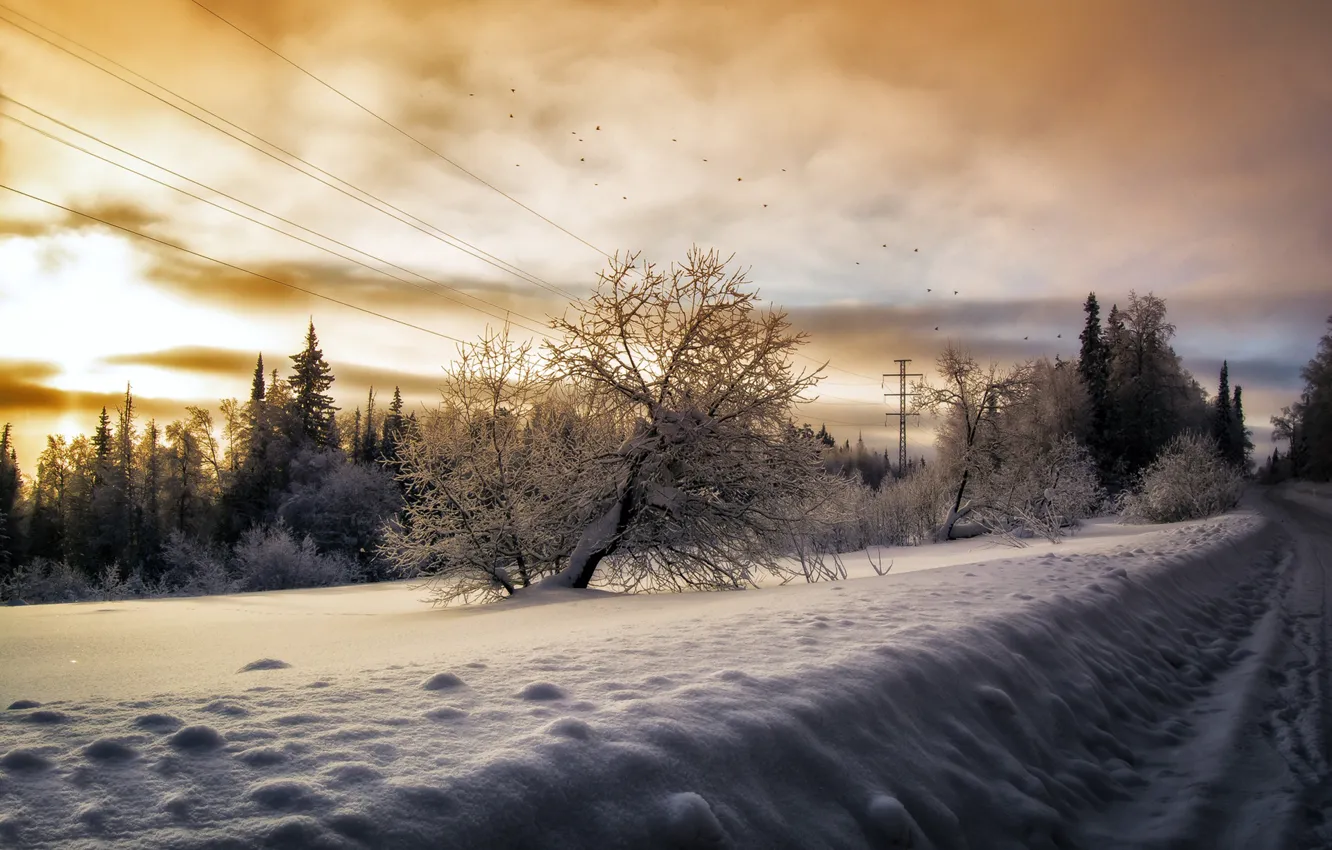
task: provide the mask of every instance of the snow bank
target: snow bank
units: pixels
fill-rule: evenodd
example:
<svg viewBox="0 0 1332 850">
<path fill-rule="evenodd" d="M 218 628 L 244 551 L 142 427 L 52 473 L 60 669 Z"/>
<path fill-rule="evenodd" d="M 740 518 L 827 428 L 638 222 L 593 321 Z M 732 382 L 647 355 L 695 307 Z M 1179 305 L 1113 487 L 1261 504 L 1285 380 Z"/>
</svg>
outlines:
<svg viewBox="0 0 1332 850">
<path fill-rule="evenodd" d="M 0 842 L 43 848 L 85 839 L 99 847 L 398 847 L 797 848 L 838 847 L 1034 848 L 1076 846 L 1071 827 L 1080 812 L 1115 799 L 1139 782 L 1134 751 L 1191 736 L 1192 729 L 1163 720 L 1234 662 L 1275 578 L 1276 529 L 1253 513 L 1242 513 L 1109 539 L 1099 550 L 1063 551 L 822 585 L 727 594 L 616 598 L 418 620 L 428 627 L 460 622 L 493 638 L 464 645 L 402 646 L 407 664 L 320 671 L 274 644 L 198 681 L 229 683 L 134 697 L 75 697 L 39 704 L 44 694 L 26 691 L 0 718 Z M 0 693 L 53 680 L 34 673 L 18 684 L 0 677 Z M 14 609 L 0 625 L 13 630 L 28 610 Z"/>
</svg>

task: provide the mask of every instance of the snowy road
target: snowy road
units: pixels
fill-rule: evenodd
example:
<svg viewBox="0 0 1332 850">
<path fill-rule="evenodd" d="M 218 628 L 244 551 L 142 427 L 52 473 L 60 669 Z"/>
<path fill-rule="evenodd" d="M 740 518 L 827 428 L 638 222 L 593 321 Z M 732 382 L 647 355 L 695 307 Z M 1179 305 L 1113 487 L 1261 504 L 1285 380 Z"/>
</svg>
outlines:
<svg viewBox="0 0 1332 850">
<path fill-rule="evenodd" d="M 1088 846 L 1107 848 L 1214 848 L 1218 850 L 1288 850 L 1332 847 L 1332 778 L 1329 774 L 1327 729 L 1330 709 L 1328 686 L 1329 613 L 1332 609 L 1332 515 L 1278 493 L 1269 494 L 1265 511 L 1286 532 L 1276 585 L 1270 590 L 1262 616 L 1233 657 L 1238 661 L 1163 723 L 1195 733 L 1177 744 L 1137 747 L 1137 770 L 1144 780 L 1129 796 L 1084 821 L 1080 836 Z"/>
</svg>

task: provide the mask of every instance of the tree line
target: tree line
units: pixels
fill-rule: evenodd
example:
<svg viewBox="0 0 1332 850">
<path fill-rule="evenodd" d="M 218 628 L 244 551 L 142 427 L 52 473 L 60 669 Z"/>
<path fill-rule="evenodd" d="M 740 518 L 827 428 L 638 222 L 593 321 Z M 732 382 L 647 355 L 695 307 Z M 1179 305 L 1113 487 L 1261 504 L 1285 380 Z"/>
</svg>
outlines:
<svg viewBox="0 0 1332 850">
<path fill-rule="evenodd" d="M 195 406 L 164 428 L 138 419 L 129 387 L 119 409 L 103 412 L 91 437 L 52 437 L 25 481 L 5 429 L 0 443 L 0 579 L 14 583 L 62 570 L 105 585 L 130 582 L 141 592 L 214 592 L 374 580 L 396 575 L 436 576 L 442 598 L 503 598 L 552 575 L 572 588 L 598 584 L 625 590 L 745 587 L 765 574 L 811 580 L 845 574 L 837 554 L 871 545 L 913 543 L 983 532 L 1059 538 L 1068 525 L 1109 505 L 1108 496 L 1136 493 L 1187 433 L 1231 475 L 1248 468 L 1252 445 L 1244 420 L 1241 386 L 1231 389 L 1225 364 L 1212 398 L 1181 364 L 1163 298 L 1133 293 L 1102 322 L 1095 292 L 1087 296 L 1079 357 L 985 366 L 952 346 L 938 360 L 938 377 L 915 388 L 924 407 L 938 415 L 938 460 L 895 470 L 889 456 L 796 423 L 795 410 L 822 377 L 818 370 L 796 370 L 791 358 L 807 340 L 779 310 L 760 311 L 744 277 L 713 252 L 693 251 L 683 264 L 665 269 L 617 257 L 592 297 L 552 323 L 553 339 L 539 349 L 490 329 L 445 368 L 438 405 L 408 416 L 397 388 L 386 406 L 370 390 L 363 408 L 339 412 L 329 394 L 334 378 L 311 323 L 285 377 L 256 361 L 248 400 L 222 400 L 219 417 Z M 1226 503 L 1230 479 L 1209 505 Z"/>
<path fill-rule="evenodd" d="M 1332 315 L 1327 318 L 1328 330 L 1319 341 L 1316 353 L 1300 371 L 1304 386 L 1297 401 L 1272 418 L 1274 438 L 1287 443 L 1287 452 L 1283 455 L 1277 447 L 1266 462 L 1263 471 L 1265 479 L 1274 482 L 1294 477 L 1314 481 L 1332 481 Z"/>
<path fill-rule="evenodd" d="M 288 375 L 265 369 L 262 353 L 257 359 L 248 400 L 224 399 L 218 417 L 204 407 L 188 406 L 185 416 L 165 425 L 139 418 L 131 386 L 114 412 L 103 407 L 91 436 L 50 435 L 31 475 L 22 477 L 6 424 L 0 443 L 0 581 L 11 577 L 24 563 L 60 563 L 89 578 L 115 584 L 133 578 L 147 586 L 170 580 L 202 551 L 230 552 L 256 527 L 268 534 L 269 544 L 310 539 L 320 553 L 337 559 L 339 575 L 382 576 L 376 548 L 383 520 L 398 510 L 401 495 L 388 468 L 404 435 L 414 426 L 414 415 L 405 415 L 399 389 L 381 410 L 371 388 L 365 408 L 341 414 L 328 393 L 334 379 L 311 320 L 302 349 L 292 357 Z"/>
</svg>

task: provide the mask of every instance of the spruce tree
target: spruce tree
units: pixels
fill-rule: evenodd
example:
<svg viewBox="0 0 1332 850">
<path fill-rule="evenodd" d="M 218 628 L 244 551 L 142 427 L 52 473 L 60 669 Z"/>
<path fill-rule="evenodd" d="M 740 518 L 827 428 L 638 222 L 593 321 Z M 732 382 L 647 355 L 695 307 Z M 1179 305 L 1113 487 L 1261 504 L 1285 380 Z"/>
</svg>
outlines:
<svg viewBox="0 0 1332 850">
<path fill-rule="evenodd" d="M 1247 469 L 1250 463 L 1254 445 L 1251 439 L 1251 431 L 1246 427 L 1242 401 L 1242 387 L 1238 385 L 1234 388 L 1231 415 L 1231 440 L 1233 455 L 1232 462 L 1242 469 Z"/>
<path fill-rule="evenodd" d="M 359 460 L 366 463 L 371 463 L 379 456 L 379 450 L 374 423 L 375 419 L 375 395 L 373 385 L 369 391 L 366 410 L 364 431 L 361 441 Z"/>
<path fill-rule="evenodd" d="M 1228 375 L 1228 363 L 1224 360 L 1220 372 L 1217 396 L 1214 403 L 1212 426 L 1212 435 L 1216 443 L 1219 456 L 1229 463 L 1234 463 L 1235 453 L 1232 406 Z"/>
<path fill-rule="evenodd" d="M 266 390 L 263 357 L 261 352 L 257 359 L 255 370 L 253 374 L 250 398 L 251 402 L 263 402 Z"/>
<path fill-rule="evenodd" d="M 399 387 L 395 386 L 393 398 L 389 408 L 389 414 L 384 418 L 381 443 L 382 456 L 389 461 L 397 460 L 397 447 L 400 443 L 404 424 L 402 415 L 403 403 Z"/>
<path fill-rule="evenodd" d="M 18 525 L 15 519 L 21 485 L 21 476 L 18 468 L 17 457 L 11 438 L 11 423 L 5 423 L 0 433 L 0 578 L 5 577 L 10 568 L 17 565 L 21 556 L 18 538 Z"/>
<path fill-rule="evenodd" d="M 104 482 L 106 467 L 110 460 L 112 447 L 112 436 L 110 420 L 106 407 L 102 407 L 100 415 L 98 425 L 94 434 L 93 443 L 96 464 L 93 471 L 93 484 L 100 484 Z"/>
<path fill-rule="evenodd" d="M 1109 442 L 1108 423 L 1109 407 L 1110 356 L 1108 347 L 1102 331 L 1096 294 L 1091 292 L 1084 303 L 1085 321 L 1084 328 L 1080 336 L 1081 348 L 1078 363 L 1078 372 L 1087 390 L 1090 410 L 1089 444 L 1104 470 Z"/>
<path fill-rule="evenodd" d="M 304 350 L 293 356 L 293 370 L 289 383 L 292 391 L 294 412 L 303 438 L 315 446 L 324 447 L 336 444 L 337 429 L 335 425 L 333 399 L 326 392 L 334 381 L 331 369 L 318 345 L 318 341 L 312 319 L 307 330 Z"/>
</svg>

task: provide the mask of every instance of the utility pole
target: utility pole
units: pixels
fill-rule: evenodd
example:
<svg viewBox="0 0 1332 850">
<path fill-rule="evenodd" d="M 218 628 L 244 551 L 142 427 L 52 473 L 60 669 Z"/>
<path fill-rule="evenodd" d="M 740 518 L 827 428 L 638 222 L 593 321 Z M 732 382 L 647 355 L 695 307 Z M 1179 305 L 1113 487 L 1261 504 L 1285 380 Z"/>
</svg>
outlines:
<svg viewBox="0 0 1332 850">
<path fill-rule="evenodd" d="M 908 412 L 907 407 L 907 399 L 915 394 L 907 391 L 907 379 L 924 377 L 919 373 L 907 373 L 907 364 L 912 361 L 908 359 L 899 359 L 894 361 L 899 365 L 899 372 L 894 375 L 889 373 L 884 373 L 881 386 L 886 388 L 889 377 L 898 377 L 900 381 L 898 392 L 885 392 L 885 400 L 895 396 L 898 400 L 898 411 L 886 413 L 886 418 L 897 417 L 899 421 L 899 476 L 905 476 L 907 459 L 906 440 L 907 416 L 918 416 L 919 412 Z"/>
</svg>

